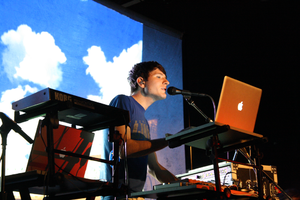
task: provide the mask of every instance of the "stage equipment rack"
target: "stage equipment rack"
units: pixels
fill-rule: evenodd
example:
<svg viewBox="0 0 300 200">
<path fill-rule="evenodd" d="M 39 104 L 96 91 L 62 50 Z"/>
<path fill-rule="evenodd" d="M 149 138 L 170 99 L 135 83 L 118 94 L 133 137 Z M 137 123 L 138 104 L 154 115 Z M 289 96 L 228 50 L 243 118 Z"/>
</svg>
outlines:
<svg viewBox="0 0 300 200">
<path fill-rule="evenodd" d="M 189 146 L 206 150 L 209 154 L 214 167 L 215 185 L 215 190 L 210 190 L 198 188 L 197 185 L 192 185 L 174 188 L 167 187 L 163 189 L 136 193 L 132 193 L 130 197 L 136 197 L 155 198 L 160 200 L 167 199 L 175 200 L 186 196 L 181 196 L 190 193 L 189 198 L 198 199 L 205 198 L 208 194 L 216 198 L 224 199 L 224 190 L 221 189 L 218 161 L 223 160 L 235 163 L 236 161 L 224 159 L 219 157 L 218 154 L 229 151 L 249 146 L 252 146 L 255 152 L 255 156 L 257 161 L 256 165 L 244 164 L 257 169 L 258 173 L 258 198 L 263 200 L 262 193 L 262 172 L 260 160 L 261 159 L 261 155 L 259 151 L 258 145 L 267 142 L 267 138 L 260 134 L 249 132 L 231 127 L 227 125 L 215 122 L 209 122 L 200 126 L 187 129 L 173 135 L 166 137 L 166 139 L 169 143 L 169 148 L 175 148 L 183 144 Z M 253 199 L 258 199 L 252 196 L 246 198 Z M 232 198 L 240 199 L 236 196 Z M 243 198 L 246 196 L 240 196 Z"/>
<path fill-rule="evenodd" d="M 79 128 L 88 131 L 94 131 L 109 128 L 109 141 L 113 143 L 114 159 L 111 161 L 89 157 L 84 158 L 113 165 L 114 171 L 118 172 L 119 143 L 120 135 L 114 131 L 114 127 L 128 124 L 130 120 L 128 111 L 109 106 L 49 88 L 40 91 L 22 99 L 16 102 L 12 103 L 12 109 L 15 110 L 15 122 L 21 123 L 37 117 L 44 117 L 43 121 L 43 125 L 47 127 L 47 143 L 48 165 L 49 167 L 47 172 L 34 171 L 8 176 L 6 182 L 8 198 L 14 200 L 12 192 L 16 190 L 20 191 L 22 200 L 26 200 L 30 199 L 29 193 L 34 192 L 38 194 L 44 194 L 42 188 L 47 187 L 48 195 L 47 193 L 45 199 L 69 199 L 98 196 L 117 195 L 123 192 L 119 189 L 118 182 L 118 173 L 114 173 L 112 182 L 93 181 L 85 179 L 79 179 L 75 177 L 75 185 L 72 187 L 67 184 L 68 180 L 74 178 L 61 174 L 55 173 L 54 160 L 54 153 L 57 153 L 81 157 L 81 155 L 75 155 L 70 152 L 59 151 L 54 149 L 53 138 L 53 129 L 58 128 L 60 121 L 68 123 L 74 128 L 81 127 Z M 82 186 L 81 191 L 78 191 L 77 183 Z M 44 178 L 48 178 L 45 184 Z M 93 193 L 87 190 L 95 190 Z M 2 193 L 7 191 L 1 191 Z"/>
</svg>

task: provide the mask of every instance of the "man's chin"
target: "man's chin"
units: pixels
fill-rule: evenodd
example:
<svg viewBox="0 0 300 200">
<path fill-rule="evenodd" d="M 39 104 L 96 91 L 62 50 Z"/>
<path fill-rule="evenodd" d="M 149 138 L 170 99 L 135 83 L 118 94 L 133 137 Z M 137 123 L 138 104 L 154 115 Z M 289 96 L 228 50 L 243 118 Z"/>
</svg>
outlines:
<svg viewBox="0 0 300 200">
<path fill-rule="evenodd" d="M 167 98 L 167 95 L 163 96 L 162 95 L 161 100 L 163 100 Z"/>
</svg>

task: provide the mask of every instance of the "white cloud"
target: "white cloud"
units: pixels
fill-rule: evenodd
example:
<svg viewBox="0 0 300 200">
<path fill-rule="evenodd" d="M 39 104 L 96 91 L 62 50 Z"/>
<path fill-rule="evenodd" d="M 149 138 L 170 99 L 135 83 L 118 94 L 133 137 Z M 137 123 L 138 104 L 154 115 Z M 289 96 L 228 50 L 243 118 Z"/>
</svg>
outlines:
<svg viewBox="0 0 300 200">
<path fill-rule="evenodd" d="M 7 47 L 2 54 L 3 65 L 8 77 L 12 82 L 14 78 L 19 78 L 30 81 L 41 86 L 54 88 L 58 87 L 62 79 L 62 71 L 60 65 L 66 62 L 65 54 L 61 51 L 59 47 L 55 45 L 55 41 L 52 35 L 47 32 L 36 33 L 32 31 L 30 27 L 26 25 L 21 25 L 15 30 L 10 30 L 1 36 L 2 43 L 7 46 Z"/>
<path fill-rule="evenodd" d="M 97 84 L 99 85 L 101 98 L 100 96 L 88 96 L 88 100 L 89 99 L 103 103 L 108 104 L 115 95 L 119 94 L 123 94 L 130 95 L 130 88 L 127 79 L 128 73 L 134 64 L 141 62 L 142 58 L 142 41 L 139 42 L 126 50 L 125 49 L 121 52 L 119 56 L 113 58 L 113 62 L 107 62 L 104 52 L 100 49 L 102 48 L 95 45 L 88 49 L 88 55 L 83 58 L 84 63 L 88 65 L 88 67 L 86 70 L 86 74 L 90 74 Z"/>
<path fill-rule="evenodd" d="M 98 85 L 100 89 L 98 96 L 94 95 L 90 95 L 86 98 L 96 102 L 100 102 L 105 104 L 109 104 L 113 97 L 118 94 L 123 94 L 130 95 L 130 88 L 127 79 L 128 73 L 134 64 L 141 62 L 142 58 L 142 41 L 141 41 L 126 50 L 125 49 L 121 52 L 119 56 L 113 58 L 113 62 L 107 62 L 104 52 L 100 49 L 102 47 L 94 46 L 88 49 L 88 55 L 83 58 L 84 63 L 89 66 L 86 70 L 86 75 L 90 74 L 95 81 Z M 104 165 L 101 163 L 95 163 L 89 162 L 88 164 L 86 177 L 92 179 L 98 179 L 100 176 L 101 169 Z M 93 145 L 91 151 L 91 155 L 101 154 L 102 150 L 102 145 Z M 96 133 L 94 140 L 94 144 L 100 144 L 103 142 L 103 138 L 100 133 Z"/>
</svg>

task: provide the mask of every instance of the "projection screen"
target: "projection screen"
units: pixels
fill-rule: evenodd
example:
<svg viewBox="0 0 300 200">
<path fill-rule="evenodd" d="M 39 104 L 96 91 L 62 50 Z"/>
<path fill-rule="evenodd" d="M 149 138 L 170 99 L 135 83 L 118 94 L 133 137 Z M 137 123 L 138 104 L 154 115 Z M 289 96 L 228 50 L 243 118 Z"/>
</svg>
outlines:
<svg viewBox="0 0 300 200">
<path fill-rule="evenodd" d="M 182 88 L 182 52 L 180 34 L 175 33 L 161 26 L 136 15 L 125 14 L 126 12 L 91 0 L 81 0 L 63 1 L 59 0 L 45 1 L 34 0 L 26 1 L 12 0 L 8 1 L 1 1 L 0 6 L 1 17 L 0 22 L 0 50 L 1 54 L 0 71 L 1 82 L 0 87 L 0 110 L 14 120 L 14 112 L 12 108 L 12 103 L 48 87 L 57 90 L 108 105 L 113 97 L 118 94 L 130 95 L 130 90 L 127 81 L 128 72 L 135 63 L 153 60 L 157 61 L 165 67 L 170 85 Z M 165 100 L 154 103 L 146 112 L 151 128 L 151 139 L 164 137 L 165 133 L 175 134 L 183 128 L 183 99 L 179 96 L 169 96 Z M 31 147 L 22 137 L 12 130 L 8 136 L 6 158 L 6 175 L 21 173 L 25 171 Z M 157 152 L 159 161 L 174 174 L 185 173 L 184 147 L 180 147 L 173 149 L 167 148 Z M 103 141 L 107 139 L 106 131 L 96 131 L 91 152 L 91 156 L 102 158 L 104 154 Z M 102 163 L 89 161 L 85 177 L 92 179 L 101 179 L 105 176 Z M 38 124 L 38 118 L 18 124 L 26 134 L 33 138 Z M 144 190 L 151 190 L 153 185 L 159 183 L 149 176 Z"/>
</svg>

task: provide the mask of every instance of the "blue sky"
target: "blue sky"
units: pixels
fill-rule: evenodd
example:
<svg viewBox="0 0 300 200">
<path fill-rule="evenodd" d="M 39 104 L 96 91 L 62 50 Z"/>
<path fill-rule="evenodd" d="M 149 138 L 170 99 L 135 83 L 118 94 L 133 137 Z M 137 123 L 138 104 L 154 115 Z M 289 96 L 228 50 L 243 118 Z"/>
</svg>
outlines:
<svg viewBox="0 0 300 200">
<path fill-rule="evenodd" d="M 77 0 L 67 1 L 26 1 L 26 3 L 22 3 L 13 0 L 11 1 L 1 1 L 1 20 L 0 32 L 1 36 L 9 31 L 17 31 L 20 26 L 30 29 L 27 34 L 34 33 L 37 35 L 41 35 L 39 43 L 43 41 L 53 39 L 55 45 L 62 53 L 61 57 L 66 58 L 58 58 L 50 55 L 48 59 L 59 64 L 56 66 L 62 69 L 62 79 L 59 85 L 53 83 L 49 85 L 41 84 L 36 80 L 34 85 L 40 89 L 49 86 L 66 91 L 73 92 L 69 87 L 76 88 L 75 93 L 86 98 L 89 90 L 93 95 L 99 95 L 99 90 L 92 79 L 85 79 L 83 84 L 79 81 L 85 73 L 87 66 L 83 63 L 82 58 L 88 54 L 87 50 L 93 46 L 99 46 L 105 54 L 106 62 L 114 62 L 113 58 L 119 56 L 122 51 L 127 49 L 142 40 L 142 24 L 136 22 L 93 1 L 81 1 Z M 0 91 L 6 90 L 8 85 L 16 86 L 20 84 L 24 84 L 32 82 L 28 78 L 20 77 L 12 79 L 10 74 L 10 84 L 8 81 L 5 73 L 1 70 L 1 80 L 6 84 L 1 84 Z M 55 54 L 55 50 L 50 52 L 46 50 L 47 46 L 46 41 L 43 45 L 36 45 L 37 51 L 44 51 L 45 54 L 50 53 Z M 1 40 L 0 51 L 3 56 L 3 52 L 15 44 L 4 44 Z M 18 64 L 22 59 L 22 54 L 18 52 L 19 58 L 14 65 Z M 82 86 L 86 86 L 91 84 L 91 89 L 87 90 L 82 90 Z M 2 55 L 1 69 L 3 69 L 3 57 Z M 38 39 L 32 38 L 31 43 Z M 45 34 L 43 38 L 43 33 L 48 33 L 49 37 Z M 38 63 L 42 67 L 41 65 L 46 63 Z M 13 70 L 15 66 L 10 68 Z M 10 73 L 15 74 L 15 72 Z"/>
<path fill-rule="evenodd" d="M 122 93 L 129 94 L 129 87 L 126 80 L 129 69 L 136 63 L 142 61 L 143 25 L 97 3 L 91 0 L 82 1 L 78 0 L 63 1 L 59 0 L 44 1 L 34 0 L 27 1 L 9 0 L 10 1 L 0 0 L 0 79 L 0 111 L 5 113 L 13 119 L 13 111 L 11 107 L 11 103 L 47 87 L 107 104 L 117 94 Z M 20 124 L 24 131 L 33 138 L 37 121 Z M 15 135 L 9 136 L 9 140 L 14 141 L 14 146 L 18 141 L 21 148 L 25 140 Z M 24 152 L 30 152 L 30 146 L 24 146 Z M 25 170 L 9 168 L 8 172 Z M 8 149 L 12 148 L 8 140 Z M 18 155 L 22 160 L 24 155 Z"/>
</svg>

